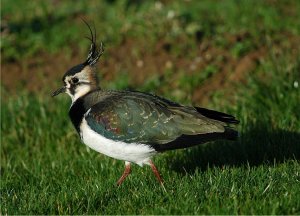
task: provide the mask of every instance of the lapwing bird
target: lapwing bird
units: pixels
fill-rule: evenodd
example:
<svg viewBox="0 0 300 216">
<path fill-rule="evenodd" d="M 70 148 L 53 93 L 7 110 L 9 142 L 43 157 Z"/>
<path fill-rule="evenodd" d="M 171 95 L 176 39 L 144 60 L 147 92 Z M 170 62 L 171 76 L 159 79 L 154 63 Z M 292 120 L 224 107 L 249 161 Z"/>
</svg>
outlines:
<svg viewBox="0 0 300 216">
<path fill-rule="evenodd" d="M 125 169 L 123 174 L 117 182 L 120 186 L 124 180 L 131 172 L 131 163 L 141 165 L 149 165 L 160 183 L 164 182 L 151 159 L 156 154 L 170 150 L 185 148 L 193 146 L 210 141 L 221 139 L 233 140 L 237 138 L 238 132 L 230 126 L 239 122 L 233 116 L 223 113 L 203 108 L 182 105 L 152 94 L 135 91 L 121 91 L 105 90 L 100 88 L 96 73 L 96 63 L 104 51 L 102 43 L 98 46 L 96 40 L 96 31 L 92 31 L 88 24 L 91 35 L 91 45 L 87 58 L 84 62 L 73 67 L 64 74 L 63 79 L 63 86 L 57 90 L 53 92 L 52 97 L 62 93 L 66 93 L 72 98 L 72 102 L 69 112 L 69 116 L 83 143 L 96 151 L 116 159 L 125 161 Z"/>
</svg>

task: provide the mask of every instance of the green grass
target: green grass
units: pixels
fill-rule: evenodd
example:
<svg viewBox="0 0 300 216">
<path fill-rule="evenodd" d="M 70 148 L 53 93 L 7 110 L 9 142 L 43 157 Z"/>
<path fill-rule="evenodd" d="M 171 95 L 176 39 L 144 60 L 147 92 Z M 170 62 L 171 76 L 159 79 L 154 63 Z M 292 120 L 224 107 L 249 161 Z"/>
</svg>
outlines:
<svg viewBox="0 0 300 216">
<path fill-rule="evenodd" d="M 120 188 L 115 186 L 116 181 L 123 171 L 123 163 L 106 157 L 86 148 L 79 140 L 67 117 L 69 102 L 66 97 L 56 98 L 41 98 L 26 94 L 21 97 L 9 99 L 2 104 L 1 139 L 2 146 L 1 155 L 1 213 L 6 214 L 259 214 L 300 214 L 300 150 L 299 145 L 300 131 L 298 105 L 299 107 L 299 89 L 292 85 L 298 79 L 295 67 L 292 71 L 273 71 L 272 82 L 252 81 L 243 89 L 234 106 L 227 106 L 231 113 L 235 113 L 241 121 L 241 137 L 239 142 L 218 142 L 185 150 L 176 151 L 160 155 L 155 160 L 165 180 L 166 193 L 159 185 L 148 167 L 142 168 L 135 166 L 132 174 Z M 282 97 L 283 93 L 289 97 Z"/>
<path fill-rule="evenodd" d="M 35 6 L 19 0 L 14 4 L 7 0 L 3 0 L 1 11 L 4 19 L 8 20 L 8 33 L 4 31 L 1 44 L 3 63 L 25 64 L 27 58 L 34 58 L 45 52 L 55 55 L 60 52 L 70 54 L 71 48 L 81 54 L 86 51 L 86 41 L 81 41 L 83 25 L 78 16 L 94 17 L 97 29 L 104 29 L 100 36 L 113 48 L 121 45 L 123 40 L 129 38 L 140 42 L 132 48 L 137 57 L 142 58 L 140 44 L 150 53 L 155 52 L 154 45 L 162 39 L 170 44 L 170 56 L 180 59 L 194 59 L 201 41 L 210 41 L 211 46 L 225 50 L 238 61 L 250 52 L 265 46 L 268 54 L 259 60 L 256 67 L 247 75 L 245 83 L 237 83 L 213 93 L 208 107 L 235 115 L 241 122 L 238 128 L 241 136 L 237 142 L 219 141 L 187 149 L 168 152 L 157 156 L 154 160 L 165 181 L 165 190 L 158 184 L 149 167 L 133 166 L 133 172 L 120 188 L 114 185 L 124 170 L 123 162 L 112 159 L 91 150 L 81 143 L 68 117 L 70 99 L 66 96 L 51 98 L 49 88 L 37 93 L 20 87 L 17 95 L 11 96 L 8 87 L 1 87 L 1 157 L 0 214 L 300 214 L 300 90 L 299 83 L 300 59 L 288 45 L 287 35 L 299 36 L 299 11 L 300 4 L 296 0 L 273 3 L 266 1 L 201 1 L 190 2 L 174 1 L 161 5 L 151 1 L 140 3 L 136 1 L 118 1 L 114 3 L 93 1 L 89 5 L 80 2 L 62 1 L 57 8 L 44 1 L 36 1 Z M 154 73 L 143 85 L 137 86 L 138 90 L 150 91 L 186 104 L 191 102 L 189 96 L 213 75 L 220 73 L 218 62 L 208 62 L 198 74 L 186 75 L 184 70 L 167 69 L 162 77 Z M 126 68 L 121 68 L 117 78 L 109 83 L 102 79 L 103 87 L 117 89 L 132 88 Z M 245 32 L 247 36 L 239 42 L 231 42 L 225 38 L 238 35 Z"/>
<path fill-rule="evenodd" d="M 268 2 L 254 1 L 220 1 L 212 2 L 208 0 L 199 2 L 195 0 L 184 3 L 180 1 L 171 1 L 165 4 L 154 1 L 146 1 L 142 3 L 138 1 L 116 1 L 112 3 L 108 1 L 91 1 L 87 4 L 83 1 L 75 1 L 68 0 L 52 4 L 46 1 L 38 0 L 34 4 L 30 4 L 26 1 L 16 0 L 13 5 L 9 0 L 3 0 L 1 11 L 4 23 L 1 47 L 4 51 L 3 58 L 7 60 L 19 60 L 25 57 L 32 57 L 41 52 L 56 53 L 62 50 L 67 54 L 73 49 L 78 49 L 82 52 L 86 51 L 87 41 L 82 39 L 86 28 L 80 18 L 91 18 L 98 30 L 99 39 L 108 44 L 120 44 L 126 38 L 140 39 L 147 38 L 142 44 L 147 47 L 148 52 L 152 51 L 157 40 L 163 39 L 174 45 L 171 51 L 177 53 L 186 50 L 185 56 L 193 54 L 197 41 L 205 38 L 212 39 L 215 44 L 232 50 L 234 55 L 241 55 L 260 46 L 265 43 L 265 35 L 278 40 L 285 39 L 284 35 L 276 34 L 282 32 L 300 33 L 299 15 L 300 5 L 297 1 Z M 226 41 L 224 37 L 239 33 L 247 33 L 249 37 L 237 43 L 231 44 Z M 178 41 L 185 41 L 179 44 Z"/>
</svg>

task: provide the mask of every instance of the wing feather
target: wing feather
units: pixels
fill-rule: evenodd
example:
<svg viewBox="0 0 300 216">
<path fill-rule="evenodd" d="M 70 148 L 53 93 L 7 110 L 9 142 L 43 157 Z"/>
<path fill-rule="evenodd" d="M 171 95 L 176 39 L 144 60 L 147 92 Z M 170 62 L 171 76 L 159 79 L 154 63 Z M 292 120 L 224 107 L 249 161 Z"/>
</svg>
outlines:
<svg viewBox="0 0 300 216">
<path fill-rule="evenodd" d="M 200 134 L 224 132 L 224 127 L 223 123 L 206 117 L 197 112 L 197 110 L 192 107 L 186 107 L 152 95 L 139 93 L 126 94 L 116 97 L 108 97 L 91 107 L 90 112 L 84 117 L 91 128 L 106 137 L 115 140 L 130 143 L 135 142 L 148 144 L 164 144 L 170 142 L 183 135 L 195 135 Z"/>
</svg>

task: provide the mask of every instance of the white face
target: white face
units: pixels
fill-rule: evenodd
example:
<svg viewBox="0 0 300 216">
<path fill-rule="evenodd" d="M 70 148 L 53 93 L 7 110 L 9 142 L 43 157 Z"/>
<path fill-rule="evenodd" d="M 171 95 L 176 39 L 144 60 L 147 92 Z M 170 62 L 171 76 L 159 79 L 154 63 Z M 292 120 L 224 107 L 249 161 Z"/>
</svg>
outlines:
<svg viewBox="0 0 300 216">
<path fill-rule="evenodd" d="M 66 93 L 71 97 L 72 101 L 73 102 L 77 100 L 80 97 L 86 94 L 90 91 L 92 90 L 92 82 L 88 72 L 86 70 L 88 69 L 83 69 L 82 71 L 71 76 L 67 76 L 64 81 L 65 83 L 66 89 Z"/>
<path fill-rule="evenodd" d="M 74 102 L 79 98 L 94 90 L 100 89 L 98 86 L 98 81 L 93 67 L 89 66 L 85 66 L 82 70 L 83 65 L 78 65 L 68 70 L 70 71 L 67 71 L 63 78 L 64 86 L 63 86 L 52 93 L 52 96 L 56 96 L 61 93 L 66 93 L 71 97 L 72 101 L 73 102 Z"/>
</svg>

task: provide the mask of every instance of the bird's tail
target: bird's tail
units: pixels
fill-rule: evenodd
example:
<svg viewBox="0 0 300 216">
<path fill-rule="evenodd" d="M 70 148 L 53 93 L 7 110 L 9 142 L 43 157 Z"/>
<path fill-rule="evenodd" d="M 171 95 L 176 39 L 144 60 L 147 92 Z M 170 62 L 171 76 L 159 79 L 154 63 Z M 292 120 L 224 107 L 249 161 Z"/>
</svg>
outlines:
<svg viewBox="0 0 300 216">
<path fill-rule="evenodd" d="M 239 122 L 234 116 L 220 112 L 203 108 L 199 107 L 195 107 L 195 108 L 197 111 L 197 112 L 206 117 L 212 119 L 226 123 L 231 124 L 238 124 Z"/>
<path fill-rule="evenodd" d="M 211 141 L 214 141 L 222 139 L 229 140 L 237 140 L 240 134 L 233 128 L 229 126 L 232 124 L 238 124 L 239 122 L 234 116 L 220 112 L 207 109 L 198 107 L 194 107 L 201 115 L 214 120 L 219 121 L 225 130 L 221 132 L 211 132 L 196 134 L 189 135 L 183 134 L 172 141 L 164 144 L 152 144 L 156 151 L 162 152 L 168 150 L 178 149 L 190 147 Z"/>
<path fill-rule="evenodd" d="M 239 136 L 239 133 L 235 130 L 234 129 L 229 127 L 225 127 L 225 131 L 221 133 L 212 133 L 193 135 L 182 135 L 176 139 L 166 144 L 156 144 L 152 145 L 157 151 L 162 152 L 168 150 L 178 149 L 190 147 L 208 142 L 222 139 L 231 140 L 237 140 Z"/>
</svg>

